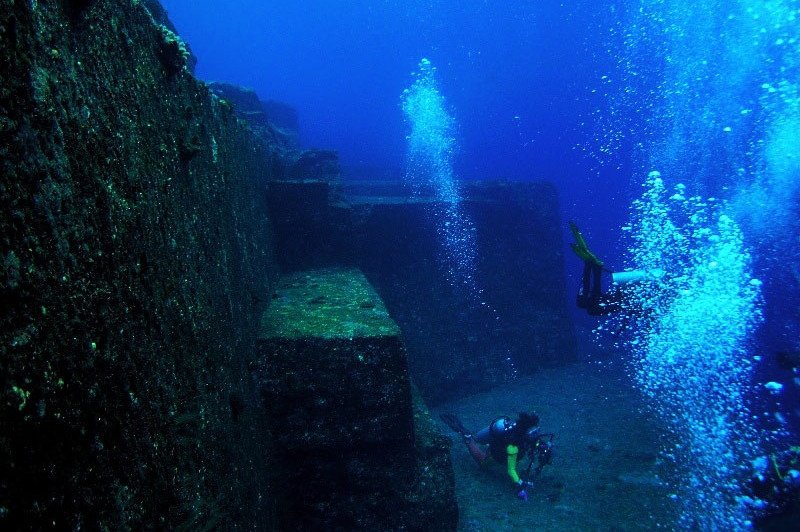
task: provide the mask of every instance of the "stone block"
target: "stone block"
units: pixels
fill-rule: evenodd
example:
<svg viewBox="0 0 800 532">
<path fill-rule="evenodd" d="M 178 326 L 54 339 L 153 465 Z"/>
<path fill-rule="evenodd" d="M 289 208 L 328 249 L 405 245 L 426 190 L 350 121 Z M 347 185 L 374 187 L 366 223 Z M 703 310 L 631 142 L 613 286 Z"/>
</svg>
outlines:
<svg viewBox="0 0 800 532">
<path fill-rule="evenodd" d="M 262 318 L 259 357 L 265 367 L 263 387 L 268 410 L 287 428 L 275 435 L 288 448 L 328 448 L 349 447 L 355 442 L 365 444 L 391 441 L 410 445 L 412 438 L 411 402 L 406 353 L 397 328 L 379 297 L 358 270 L 332 269 L 310 272 L 300 272 L 284 277 L 278 287 L 271 305 Z"/>
<path fill-rule="evenodd" d="M 420 190 L 415 194 L 401 181 L 332 182 L 318 181 L 276 182 L 270 183 L 269 201 L 278 243 L 284 252 L 278 259 L 284 271 L 350 264 L 362 270 L 382 298 L 402 332 L 415 382 L 426 400 L 433 403 L 480 391 L 513 379 L 518 374 L 532 374 L 540 368 L 572 362 L 576 355 L 575 337 L 567 306 L 561 226 L 556 188 L 547 182 L 476 182 L 463 185 L 461 210 L 475 228 L 476 265 L 473 287 L 456 286 L 448 277 L 448 250 L 440 234 L 436 214 L 446 208 L 430 191 Z"/>
<path fill-rule="evenodd" d="M 255 375 L 263 394 L 266 411 L 275 428 L 274 439 L 279 448 L 278 484 L 285 486 L 280 521 L 286 529 L 353 530 L 427 529 L 429 522 L 437 523 L 437 530 L 455 530 L 457 515 L 448 440 L 438 432 L 421 400 L 414 398 L 408 373 L 406 352 L 399 331 L 380 298 L 359 270 L 341 268 L 292 273 L 281 278 L 270 306 L 263 315 Z"/>
</svg>

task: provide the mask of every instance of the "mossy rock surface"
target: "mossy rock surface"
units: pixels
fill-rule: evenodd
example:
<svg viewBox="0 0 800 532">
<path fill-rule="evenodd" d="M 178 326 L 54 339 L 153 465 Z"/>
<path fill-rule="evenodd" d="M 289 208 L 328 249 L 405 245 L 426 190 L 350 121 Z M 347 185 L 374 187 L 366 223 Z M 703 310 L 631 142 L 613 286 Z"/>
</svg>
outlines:
<svg viewBox="0 0 800 532">
<path fill-rule="evenodd" d="M 412 391 L 406 351 L 398 327 L 387 312 L 384 304 L 360 270 L 340 268 L 300 272 L 284 276 L 279 282 L 274 300 L 263 316 L 258 360 L 252 372 L 259 383 L 266 411 L 279 429 L 273 437 L 278 447 L 277 483 L 286 487 L 279 522 L 283 529 L 322 530 L 454 530 L 458 519 L 448 441 L 437 429 L 419 395 Z"/>
<path fill-rule="evenodd" d="M 261 337 L 265 339 L 278 337 L 289 338 L 310 338 L 347 339 L 363 337 L 397 336 L 401 333 L 380 298 L 361 272 L 356 269 L 335 268 L 296 273 L 282 277 L 269 309 L 264 313 L 261 323 Z"/>
<path fill-rule="evenodd" d="M 155 1 L 0 1 L 0 225 L 0 530 L 137 530 L 269 528 L 272 496 L 266 477 L 270 448 L 265 417 L 250 406 L 251 384 L 243 357 L 254 350 L 264 294 L 270 294 L 274 270 L 271 228 L 262 188 L 274 165 L 267 147 L 192 75 L 187 47 L 168 27 Z"/>
</svg>

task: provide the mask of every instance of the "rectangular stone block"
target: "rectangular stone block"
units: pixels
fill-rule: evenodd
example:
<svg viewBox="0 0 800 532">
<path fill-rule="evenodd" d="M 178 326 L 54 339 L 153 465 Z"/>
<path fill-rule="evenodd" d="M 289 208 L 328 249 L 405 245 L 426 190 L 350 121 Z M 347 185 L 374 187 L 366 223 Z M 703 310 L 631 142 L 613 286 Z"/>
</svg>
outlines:
<svg viewBox="0 0 800 532">
<path fill-rule="evenodd" d="M 458 518 L 448 440 L 439 433 L 419 397 L 414 397 L 408 373 L 406 352 L 398 329 L 381 300 L 360 271 L 352 269 L 327 269 L 289 274 L 281 280 L 269 309 L 263 315 L 255 373 L 279 450 L 273 468 L 277 482 L 284 490 L 280 501 L 279 530 L 455 530 Z"/>
<path fill-rule="evenodd" d="M 413 424 L 407 358 L 396 324 L 391 320 L 384 305 L 361 272 L 351 269 L 327 269 L 293 274 L 282 278 L 271 305 L 263 316 L 259 343 L 260 379 L 266 406 L 271 416 L 281 420 L 276 438 L 286 448 L 337 448 L 391 442 L 404 442 L 411 447 L 413 436 Z"/>
</svg>

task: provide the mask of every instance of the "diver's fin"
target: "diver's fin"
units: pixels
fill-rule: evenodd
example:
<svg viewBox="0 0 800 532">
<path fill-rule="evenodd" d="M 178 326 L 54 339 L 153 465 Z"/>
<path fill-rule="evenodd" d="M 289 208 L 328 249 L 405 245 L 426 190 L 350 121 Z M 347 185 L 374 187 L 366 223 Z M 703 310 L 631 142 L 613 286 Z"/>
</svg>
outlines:
<svg viewBox="0 0 800 532">
<path fill-rule="evenodd" d="M 588 246 L 577 225 L 572 220 L 569 223 L 571 231 L 576 242 L 569 245 L 573 251 L 579 258 L 585 262 L 593 263 L 601 267 L 603 266 L 603 262 L 598 259 L 588 248 Z"/>
<path fill-rule="evenodd" d="M 581 260 L 586 261 L 588 260 L 588 257 L 583 249 L 578 245 L 574 243 L 570 243 L 570 246 L 573 251 Z"/>
<path fill-rule="evenodd" d="M 444 413 L 439 416 L 446 425 L 456 432 L 462 436 L 469 434 L 469 431 L 466 429 L 458 418 L 458 417 L 451 413 Z"/>
<path fill-rule="evenodd" d="M 569 221 L 570 229 L 576 242 L 572 245 L 575 247 L 581 247 L 585 249 L 588 247 L 579 229 L 574 221 Z"/>
</svg>

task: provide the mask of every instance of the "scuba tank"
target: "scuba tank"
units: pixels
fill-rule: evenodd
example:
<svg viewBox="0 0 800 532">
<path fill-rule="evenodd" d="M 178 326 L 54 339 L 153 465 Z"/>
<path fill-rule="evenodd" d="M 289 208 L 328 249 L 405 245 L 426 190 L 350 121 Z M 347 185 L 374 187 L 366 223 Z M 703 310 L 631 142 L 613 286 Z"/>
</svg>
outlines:
<svg viewBox="0 0 800 532">
<path fill-rule="evenodd" d="M 665 274 L 664 270 L 658 269 L 653 269 L 649 270 L 637 270 L 618 272 L 612 272 L 612 280 L 614 284 L 626 284 L 644 281 L 656 281 L 661 279 Z"/>
</svg>

